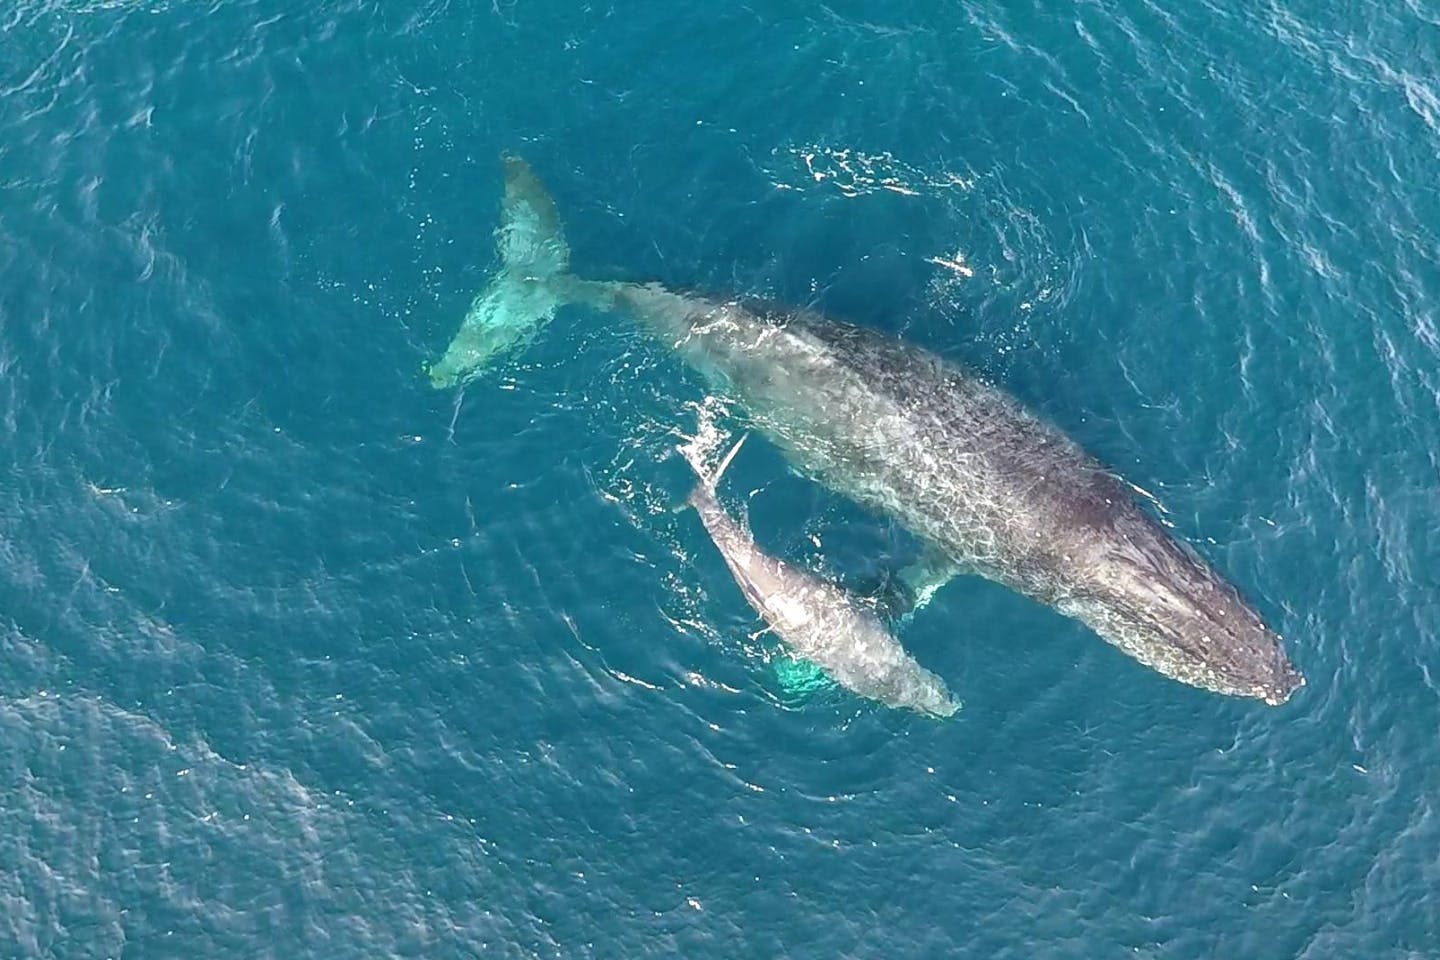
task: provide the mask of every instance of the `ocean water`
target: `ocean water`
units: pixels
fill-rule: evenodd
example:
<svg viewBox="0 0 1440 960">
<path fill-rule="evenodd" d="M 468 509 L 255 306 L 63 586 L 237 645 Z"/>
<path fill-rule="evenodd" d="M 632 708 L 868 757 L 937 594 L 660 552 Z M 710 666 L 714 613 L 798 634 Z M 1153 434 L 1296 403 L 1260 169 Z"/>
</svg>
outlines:
<svg viewBox="0 0 1440 960">
<path fill-rule="evenodd" d="M 1440 9 L 1423 0 L 1369 6 L 1310 0 L 667 3 L 11 0 L 0 27 L 0 957 L 1429 958 L 1440 956 L 1440 537 Z M 432 391 L 424 375 L 493 267 L 502 150 L 526 156 L 554 192 L 581 272 L 804 304 L 911 339 L 991 376 L 1153 496 L 1172 525 L 1256 601 L 1310 682 L 1280 709 L 1203 693 L 1149 672 L 1074 623 L 983 580 L 954 581 L 902 631 L 903 640 L 967 705 L 943 724 L 827 691 L 797 698 L 777 683 L 771 648 L 692 516 L 674 512 L 691 479 L 672 451 L 704 389 L 674 358 L 615 319 L 571 309 L 500 371 L 456 391 Z M 856 584 L 885 572 L 911 547 L 894 527 L 794 475 L 759 441 L 726 478 L 768 549 Z"/>
</svg>

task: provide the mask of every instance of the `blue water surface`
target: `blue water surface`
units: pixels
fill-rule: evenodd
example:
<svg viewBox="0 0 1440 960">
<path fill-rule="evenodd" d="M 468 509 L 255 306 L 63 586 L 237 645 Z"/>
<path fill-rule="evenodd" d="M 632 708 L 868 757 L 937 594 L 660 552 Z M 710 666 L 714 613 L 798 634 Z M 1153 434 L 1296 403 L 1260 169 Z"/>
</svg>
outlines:
<svg viewBox="0 0 1440 960">
<path fill-rule="evenodd" d="M 1415 958 L 1440 957 L 1440 602 L 1440 10 L 1423 0 L 1363 6 L 1318 0 L 843 0 L 746 4 L 277 0 L 17 0 L 0 13 L 0 950 L 2 957 Z M 1224 698 L 1163 679 L 1053 612 L 973 577 L 951 583 L 902 631 L 905 644 L 967 703 L 944 724 L 830 691 L 799 699 L 778 687 L 767 639 L 682 501 L 691 478 L 672 450 L 704 388 L 675 358 L 615 318 L 570 308 L 524 353 L 460 391 L 432 391 L 424 373 L 491 272 L 503 150 L 524 155 L 555 193 L 581 273 L 805 304 L 915 341 L 990 375 L 1157 499 L 1173 526 L 1255 600 L 1310 682 L 1283 708 Z M 768 549 L 841 578 L 872 580 L 914 548 L 894 527 L 789 472 L 776 450 L 756 442 L 726 479 Z"/>
</svg>

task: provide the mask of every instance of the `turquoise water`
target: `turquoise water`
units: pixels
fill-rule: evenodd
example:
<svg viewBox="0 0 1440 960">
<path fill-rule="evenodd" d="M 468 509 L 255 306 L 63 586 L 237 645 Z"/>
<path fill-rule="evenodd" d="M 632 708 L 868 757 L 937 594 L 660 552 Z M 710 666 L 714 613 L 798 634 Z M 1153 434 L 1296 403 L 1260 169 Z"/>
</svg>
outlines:
<svg viewBox="0 0 1440 960">
<path fill-rule="evenodd" d="M 1419 0 L 1370 7 L 1314 2 L 601 4 L 19 0 L 0 16 L 0 957 L 1434 957 L 1440 954 L 1440 701 L 1436 524 L 1440 510 L 1440 12 Z M 423 375 L 492 269 L 502 150 L 524 154 L 555 192 L 581 272 L 810 304 L 978 366 L 1159 500 L 1175 528 L 1257 601 L 1310 683 L 1281 709 L 1215 696 L 1162 679 L 1057 615 L 979 579 L 952 582 L 902 631 L 905 644 L 967 703 L 943 724 L 827 690 L 799 698 L 778 684 L 771 648 L 692 517 L 674 511 L 690 480 L 671 448 L 703 389 L 677 361 L 618 321 L 573 309 L 493 378 L 434 392 Z M 789 473 L 776 451 L 757 442 L 727 479 L 768 549 L 855 583 L 873 581 L 912 548 L 895 528 Z"/>
</svg>

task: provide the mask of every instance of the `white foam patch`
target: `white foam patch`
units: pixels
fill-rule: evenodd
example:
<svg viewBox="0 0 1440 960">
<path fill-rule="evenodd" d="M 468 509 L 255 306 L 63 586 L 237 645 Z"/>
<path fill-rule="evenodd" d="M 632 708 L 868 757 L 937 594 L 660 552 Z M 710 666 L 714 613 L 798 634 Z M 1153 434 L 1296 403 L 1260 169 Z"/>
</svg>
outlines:
<svg viewBox="0 0 1440 960">
<path fill-rule="evenodd" d="M 952 191 L 969 191 L 976 181 L 972 173 L 943 170 L 931 172 L 897 159 L 889 150 L 871 154 L 858 149 L 809 145 L 788 148 L 787 155 L 804 171 L 798 182 L 782 176 L 774 180 L 777 189 L 827 188 L 847 197 L 857 197 L 882 191 L 908 196 L 916 196 Z"/>
<path fill-rule="evenodd" d="M 720 426 L 717 421 L 729 415 L 728 405 L 723 399 L 712 395 L 700 401 L 686 403 L 685 408 L 694 411 L 696 423 L 695 433 L 677 448 L 698 474 L 710 477 L 732 442 L 732 433 Z"/>
</svg>

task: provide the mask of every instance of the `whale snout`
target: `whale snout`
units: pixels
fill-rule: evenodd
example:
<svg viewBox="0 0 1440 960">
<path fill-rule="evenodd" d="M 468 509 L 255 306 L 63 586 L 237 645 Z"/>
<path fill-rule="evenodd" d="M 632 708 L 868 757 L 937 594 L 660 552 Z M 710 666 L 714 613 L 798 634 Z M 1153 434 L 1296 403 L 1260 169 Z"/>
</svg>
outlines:
<svg viewBox="0 0 1440 960">
<path fill-rule="evenodd" d="M 1098 565 L 1104 589 L 1094 602 L 1080 606 L 1080 615 L 1137 659 L 1179 681 L 1221 694 L 1256 699 L 1273 706 L 1285 704 L 1306 681 L 1287 658 L 1282 640 L 1233 586 L 1219 577 L 1196 553 L 1174 540 L 1149 519 L 1130 523 Z"/>
<path fill-rule="evenodd" d="M 1176 644 L 1193 658 L 1194 682 L 1217 692 L 1257 699 L 1271 706 L 1283 705 L 1305 683 L 1304 678 L 1289 661 L 1280 636 L 1266 626 L 1258 614 L 1229 587 L 1211 583 L 1206 588 L 1185 614 L 1160 618 Z"/>
<path fill-rule="evenodd" d="M 1284 657 L 1283 652 L 1279 658 L 1280 662 L 1275 672 L 1275 676 L 1270 682 L 1257 686 L 1254 696 L 1271 706 L 1280 706 L 1287 702 L 1294 693 L 1306 683 L 1305 679 Z"/>
</svg>

